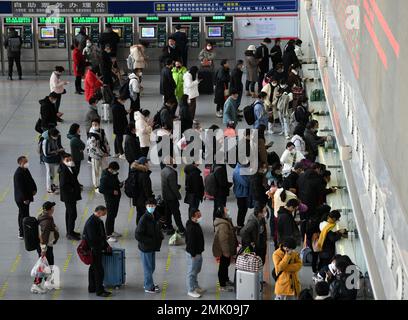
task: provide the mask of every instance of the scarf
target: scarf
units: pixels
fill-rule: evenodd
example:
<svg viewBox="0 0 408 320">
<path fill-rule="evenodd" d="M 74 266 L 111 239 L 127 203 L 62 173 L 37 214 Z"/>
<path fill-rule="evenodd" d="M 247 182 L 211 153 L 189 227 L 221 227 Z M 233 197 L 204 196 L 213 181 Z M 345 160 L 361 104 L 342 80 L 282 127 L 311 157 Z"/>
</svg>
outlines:
<svg viewBox="0 0 408 320">
<path fill-rule="evenodd" d="M 317 244 L 319 249 L 322 249 L 328 233 L 333 229 L 336 225 L 335 221 L 331 218 L 327 218 L 329 219 L 327 220 L 328 224 L 324 227 L 319 236 L 318 244 Z"/>
</svg>

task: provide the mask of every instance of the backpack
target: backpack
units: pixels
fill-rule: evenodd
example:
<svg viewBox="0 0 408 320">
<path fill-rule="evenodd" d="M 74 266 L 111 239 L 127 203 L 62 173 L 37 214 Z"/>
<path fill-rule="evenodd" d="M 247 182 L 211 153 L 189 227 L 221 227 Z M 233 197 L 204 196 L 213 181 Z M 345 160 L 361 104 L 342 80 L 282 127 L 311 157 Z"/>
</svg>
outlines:
<svg viewBox="0 0 408 320">
<path fill-rule="evenodd" d="M 272 271 L 272 277 L 275 281 L 276 282 L 281 274 L 282 274 L 282 270 L 279 274 L 276 274 L 276 270 L 275 267 Z"/>
<path fill-rule="evenodd" d="M 162 108 L 158 111 L 157 112 L 153 118 L 153 129 L 158 129 L 162 127 L 161 115 L 161 111 L 164 109 Z"/>
<path fill-rule="evenodd" d="M 77 248 L 77 252 L 80 259 L 85 265 L 89 265 L 92 264 L 93 260 L 92 252 L 90 247 L 89 247 L 88 243 L 84 238 L 80 243 Z"/>
<path fill-rule="evenodd" d="M 25 217 L 23 220 L 23 232 L 25 248 L 27 251 L 31 251 L 35 250 L 40 246 L 39 233 L 39 227 L 38 220 L 34 217 Z"/>
<path fill-rule="evenodd" d="M 15 53 L 20 52 L 21 48 L 21 43 L 19 38 L 17 37 L 13 37 L 8 39 L 8 47 L 10 51 L 10 52 Z"/>
<path fill-rule="evenodd" d="M 243 114 L 246 121 L 248 125 L 252 125 L 256 122 L 254 109 L 256 102 L 252 104 L 245 107 L 243 111 Z"/>
<path fill-rule="evenodd" d="M 134 68 L 133 69 L 134 63 L 134 59 L 132 55 L 130 53 L 126 61 L 127 62 L 127 66 L 129 70 L 133 70 Z"/>
<path fill-rule="evenodd" d="M 131 171 L 125 182 L 124 189 L 125 194 L 130 198 L 135 198 L 137 193 L 136 191 L 137 187 L 137 180 L 138 176 L 137 171 L 133 171 L 132 173 Z"/>
<path fill-rule="evenodd" d="M 205 193 L 212 197 L 215 197 L 216 192 L 217 188 L 217 184 L 215 175 L 216 169 L 207 176 L 205 177 L 204 182 L 205 189 Z"/>
<path fill-rule="evenodd" d="M 129 99 L 130 97 L 130 89 L 129 87 L 130 79 L 127 79 L 120 88 L 119 91 L 120 98 L 121 97 L 125 97 L 123 98 Z"/>
</svg>

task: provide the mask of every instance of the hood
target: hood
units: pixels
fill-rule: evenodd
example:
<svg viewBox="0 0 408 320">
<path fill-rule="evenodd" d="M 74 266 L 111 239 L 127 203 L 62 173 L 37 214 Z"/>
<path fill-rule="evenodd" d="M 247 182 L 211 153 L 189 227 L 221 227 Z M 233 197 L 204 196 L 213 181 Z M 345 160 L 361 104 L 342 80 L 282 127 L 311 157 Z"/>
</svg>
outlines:
<svg viewBox="0 0 408 320">
<path fill-rule="evenodd" d="M 44 212 L 42 212 L 38 217 L 38 222 L 40 223 L 44 221 L 49 220 L 52 222 L 53 220 L 53 218 L 46 213 Z"/>
<path fill-rule="evenodd" d="M 73 137 L 74 138 L 78 136 L 75 134 L 69 134 L 71 133 L 67 134 L 67 137 L 70 141 Z"/>
<path fill-rule="evenodd" d="M 133 162 L 131 165 L 131 169 L 133 169 L 137 171 L 146 172 L 148 171 L 148 168 L 147 167 L 136 162 Z"/>
<path fill-rule="evenodd" d="M 140 111 L 136 111 L 135 114 L 135 118 L 136 122 L 138 120 L 145 120 L 143 115 Z"/>
<path fill-rule="evenodd" d="M 195 171 L 199 171 L 201 174 L 201 170 L 198 170 L 200 169 L 196 167 L 192 164 L 188 164 L 190 165 L 186 165 L 184 169 L 185 174 L 190 174 Z"/>
<path fill-rule="evenodd" d="M 228 225 L 230 224 L 228 220 L 221 218 L 216 218 L 214 221 L 214 227 L 217 227 L 223 224 L 227 224 Z"/>
<path fill-rule="evenodd" d="M 131 73 L 128 77 L 130 79 L 136 79 L 137 77 L 135 73 Z"/>
</svg>

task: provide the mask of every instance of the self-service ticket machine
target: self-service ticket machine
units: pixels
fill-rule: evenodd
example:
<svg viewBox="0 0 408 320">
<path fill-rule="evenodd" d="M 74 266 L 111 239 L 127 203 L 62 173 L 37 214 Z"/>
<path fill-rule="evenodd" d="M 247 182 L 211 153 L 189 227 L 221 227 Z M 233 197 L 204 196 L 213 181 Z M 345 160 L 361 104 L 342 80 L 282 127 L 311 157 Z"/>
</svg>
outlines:
<svg viewBox="0 0 408 320">
<path fill-rule="evenodd" d="M 222 16 L 206 16 L 204 22 L 204 27 L 205 41 L 213 42 L 216 53 L 216 59 L 215 66 L 219 66 L 219 61 L 223 59 L 235 60 L 234 28 L 234 17 L 221 15 Z"/>
<path fill-rule="evenodd" d="M 137 35 L 138 43 L 145 43 L 147 47 L 145 51 L 146 54 L 149 58 L 147 72 L 154 73 L 159 72 L 160 64 L 160 58 L 162 55 L 162 50 L 167 44 L 168 27 L 167 22 L 167 17 L 148 16 L 146 17 L 139 17 L 138 22 Z"/>
<path fill-rule="evenodd" d="M 36 57 L 34 47 L 34 31 L 33 18 L 29 17 L 3 17 L 2 32 L 3 37 L 1 42 L 2 44 L 1 48 L 3 60 L 2 67 L 2 71 L 3 75 L 8 74 L 8 66 L 7 51 L 4 47 L 4 42 L 8 35 L 11 28 L 14 28 L 21 37 L 22 39 L 21 62 L 23 73 L 36 73 L 35 63 Z M 14 71 L 16 71 L 16 67 L 14 65 Z"/>
<path fill-rule="evenodd" d="M 71 41 L 73 42 L 75 37 L 80 31 L 81 27 L 83 26 L 85 27 L 87 36 L 91 39 L 92 42 L 96 44 L 98 43 L 101 30 L 100 22 L 100 18 L 98 17 L 84 17 L 80 16 L 82 17 L 72 17 L 71 20 Z"/>
<path fill-rule="evenodd" d="M 202 48 L 202 43 L 200 37 L 201 30 L 200 21 L 200 17 L 196 16 L 181 16 L 177 17 L 171 17 L 171 33 L 175 33 L 175 28 L 178 24 L 181 28 L 181 32 L 186 33 L 188 40 L 188 64 L 189 66 L 193 65 L 197 65 L 198 61 L 198 56 Z"/>
<path fill-rule="evenodd" d="M 134 43 L 134 17 L 124 16 L 117 17 L 113 16 L 114 17 L 105 17 L 105 24 L 109 22 L 112 26 L 112 30 L 118 34 L 120 38 L 120 41 L 118 45 L 117 60 L 120 65 L 121 69 L 127 70 L 125 61 L 129 54 L 130 48 Z"/>
<path fill-rule="evenodd" d="M 60 65 L 64 67 L 69 74 L 70 70 L 70 62 L 69 58 L 70 54 L 70 50 L 67 43 L 67 22 L 65 17 L 37 17 L 37 41 L 38 45 L 37 50 L 37 57 L 38 73 L 48 73 L 54 70 L 55 65 Z"/>
</svg>

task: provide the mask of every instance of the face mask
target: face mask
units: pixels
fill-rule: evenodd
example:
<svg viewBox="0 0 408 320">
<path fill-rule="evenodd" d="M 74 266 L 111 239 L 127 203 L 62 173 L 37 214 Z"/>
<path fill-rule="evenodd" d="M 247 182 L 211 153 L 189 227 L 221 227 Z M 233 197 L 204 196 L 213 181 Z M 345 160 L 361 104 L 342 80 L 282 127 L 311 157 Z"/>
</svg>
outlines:
<svg viewBox="0 0 408 320">
<path fill-rule="evenodd" d="M 276 83 L 272 83 L 272 86 L 275 87 L 279 84 Z"/>
<path fill-rule="evenodd" d="M 210 51 L 212 50 L 212 47 L 211 46 L 207 46 L 207 50 Z"/>
<path fill-rule="evenodd" d="M 334 262 L 332 262 L 328 267 L 332 274 L 336 275 L 337 273 L 337 269 Z"/>
<path fill-rule="evenodd" d="M 68 167 L 74 167 L 75 165 L 76 164 L 72 161 L 68 161 L 70 162 L 65 162 L 65 165 Z"/>
<path fill-rule="evenodd" d="M 92 43 L 88 42 L 86 45 L 88 48 L 92 46 Z"/>
<path fill-rule="evenodd" d="M 176 66 L 176 69 L 181 69 L 181 66 Z"/>
<path fill-rule="evenodd" d="M 92 129 L 97 130 L 101 129 L 100 128 L 96 126 L 92 126 Z"/>
<path fill-rule="evenodd" d="M 144 74 L 141 72 L 137 75 L 140 77 Z"/>
<path fill-rule="evenodd" d="M 29 167 L 29 162 L 26 162 L 23 166 L 23 168 L 28 169 Z"/>
<path fill-rule="evenodd" d="M 195 221 L 199 224 L 201 224 L 203 220 L 203 218 L 201 217 L 199 218 Z"/>
<path fill-rule="evenodd" d="M 113 176 L 114 175 L 118 175 L 118 171 L 112 171 Z"/>
<path fill-rule="evenodd" d="M 279 86 L 283 89 L 287 88 L 287 85 L 281 85 Z"/>
<path fill-rule="evenodd" d="M 151 214 L 153 214 L 155 210 L 155 207 L 146 207 L 148 213 L 149 212 Z"/>
<path fill-rule="evenodd" d="M 58 137 L 52 137 L 53 140 L 58 140 Z"/>
<path fill-rule="evenodd" d="M 302 103 L 303 108 L 304 107 L 307 107 L 308 104 L 306 103 Z"/>
<path fill-rule="evenodd" d="M 177 164 L 173 164 L 172 166 L 173 168 L 177 168 Z"/>
<path fill-rule="evenodd" d="M 292 70 L 292 73 L 296 75 L 298 75 L 298 72 L 296 70 Z"/>
<path fill-rule="evenodd" d="M 170 47 L 174 49 L 176 46 L 174 45 L 170 45 Z"/>
</svg>

